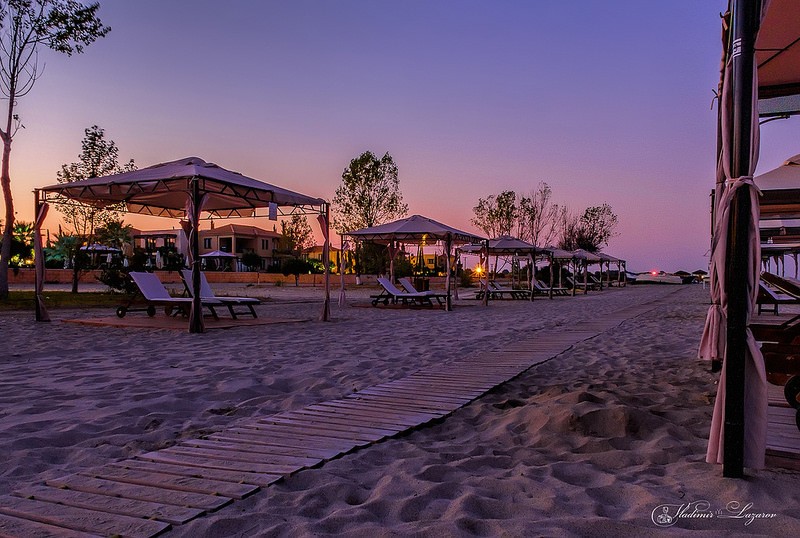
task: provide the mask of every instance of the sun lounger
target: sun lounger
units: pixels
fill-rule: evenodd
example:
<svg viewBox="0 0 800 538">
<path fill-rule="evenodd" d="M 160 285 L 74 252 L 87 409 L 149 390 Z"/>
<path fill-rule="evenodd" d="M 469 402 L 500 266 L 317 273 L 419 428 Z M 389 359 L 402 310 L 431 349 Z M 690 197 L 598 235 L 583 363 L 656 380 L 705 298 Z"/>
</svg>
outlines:
<svg viewBox="0 0 800 538">
<path fill-rule="evenodd" d="M 800 299 L 798 299 L 774 289 L 763 280 L 759 280 L 759 290 L 757 298 L 758 312 L 759 316 L 763 312 L 765 304 L 771 306 L 774 314 L 778 316 L 778 307 L 782 304 L 800 304 Z"/>
<path fill-rule="evenodd" d="M 159 279 L 155 274 L 143 272 L 129 272 L 138 289 L 138 293 L 125 305 L 118 307 L 116 311 L 117 316 L 121 318 L 131 311 L 146 311 L 151 318 L 155 315 L 157 306 L 165 306 L 168 316 L 174 308 L 176 314 L 180 312 L 187 316 L 192 306 L 192 299 L 184 297 L 172 297 Z M 214 306 L 222 306 L 221 302 L 213 300 L 204 301 L 202 305 L 208 308 L 215 319 L 219 318 L 214 310 Z M 138 295 L 142 296 L 148 305 L 142 309 L 132 309 L 131 305 L 135 302 Z"/>
<path fill-rule="evenodd" d="M 504 299 L 508 297 L 512 299 L 530 299 L 531 290 L 521 289 L 517 289 L 500 286 L 496 281 L 489 281 L 489 289 L 488 291 L 490 299 Z M 480 300 L 483 298 L 484 290 L 483 284 L 481 282 L 481 289 L 476 292 L 476 299 Z"/>
<path fill-rule="evenodd" d="M 379 302 L 383 302 L 386 306 L 391 301 L 394 305 L 399 301 L 405 304 L 433 305 L 430 296 L 422 292 L 412 293 L 401 291 L 387 278 L 379 277 L 377 280 L 383 289 L 379 295 L 371 295 L 372 305 L 377 306 Z"/>
<path fill-rule="evenodd" d="M 227 307 L 233 319 L 237 319 L 237 315 L 250 315 L 254 318 L 258 318 L 253 306 L 261 303 L 259 299 L 250 297 L 224 296 L 219 296 L 215 295 L 204 273 L 200 271 L 200 295 L 202 300 L 217 300 Z M 192 271 L 188 269 L 182 269 L 181 275 L 188 293 L 192 297 Z M 233 308 L 237 306 L 247 307 L 248 311 L 237 313 Z"/>
<path fill-rule="evenodd" d="M 431 298 L 435 298 L 440 305 L 444 304 L 442 300 L 447 298 L 447 294 L 434 291 L 430 290 L 418 291 L 408 277 L 403 277 L 398 280 L 402 287 L 406 292 L 414 294 L 419 293 L 424 294 Z"/>
<path fill-rule="evenodd" d="M 545 295 L 549 295 L 550 291 L 550 287 L 545 283 L 537 279 L 538 280 L 534 280 L 534 292 L 540 294 Z M 571 289 L 565 287 L 559 287 L 553 286 L 553 295 L 567 295 Z"/>
</svg>

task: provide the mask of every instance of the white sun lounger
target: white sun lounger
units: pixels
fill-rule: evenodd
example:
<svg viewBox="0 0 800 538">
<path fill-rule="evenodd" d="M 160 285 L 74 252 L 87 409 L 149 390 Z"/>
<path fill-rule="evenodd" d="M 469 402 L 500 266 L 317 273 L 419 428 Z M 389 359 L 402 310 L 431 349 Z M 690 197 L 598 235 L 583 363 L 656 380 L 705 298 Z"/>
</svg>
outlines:
<svg viewBox="0 0 800 538">
<path fill-rule="evenodd" d="M 215 295 L 204 273 L 200 271 L 200 295 L 203 302 L 207 299 L 220 301 L 223 305 L 227 307 L 233 319 L 237 319 L 237 315 L 252 315 L 253 318 L 258 318 L 253 306 L 261 302 L 259 299 L 251 297 L 225 296 L 219 296 Z M 190 296 L 192 295 L 192 271 L 188 269 L 182 269 L 181 273 L 186 289 Z M 234 306 L 244 306 L 248 308 L 249 312 L 235 312 Z"/>
<path fill-rule="evenodd" d="M 415 293 L 419 293 L 424 294 L 431 298 L 435 298 L 440 305 L 444 304 L 442 299 L 446 299 L 447 295 L 446 293 L 442 293 L 431 290 L 420 291 L 416 289 L 408 276 L 398 279 L 398 280 L 401 285 L 406 292 L 414 294 Z"/>
<path fill-rule="evenodd" d="M 176 313 L 181 312 L 188 315 L 193 299 L 184 297 L 172 297 L 159 279 L 155 274 L 143 272 L 129 272 L 131 277 L 136 285 L 139 293 L 147 303 L 146 309 L 134 309 L 130 308 L 134 301 L 135 297 L 125 305 L 118 307 L 116 311 L 117 316 L 121 318 L 131 311 L 146 311 L 149 317 L 155 316 L 157 306 L 166 306 L 168 315 L 172 308 L 177 308 Z M 213 317 L 218 318 L 213 306 L 222 306 L 221 302 L 213 300 L 202 300 L 203 306 L 209 308 Z"/>
<path fill-rule="evenodd" d="M 388 278 L 379 277 L 377 280 L 384 290 L 378 295 L 371 295 L 373 306 L 377 306 L 379 302 L 383 302 L 387 306 L 390 301 L 395 304 L 400 300 L 403 304 L 416 303 L 423 305 L 428 305 L 432 306 L 431 296 L 423 292 L 411 293 L 400 291 Z"/>
</svg>

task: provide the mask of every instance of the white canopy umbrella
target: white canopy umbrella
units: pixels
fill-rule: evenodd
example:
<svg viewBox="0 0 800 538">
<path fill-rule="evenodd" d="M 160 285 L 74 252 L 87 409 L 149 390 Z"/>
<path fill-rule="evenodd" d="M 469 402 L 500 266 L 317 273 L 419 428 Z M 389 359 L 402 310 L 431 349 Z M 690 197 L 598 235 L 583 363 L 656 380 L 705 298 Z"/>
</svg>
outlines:
<svg viewBox="0 0 800 538">
<path fill-rule="evenodd" d="M 204 332 L 200 297 L 199 246 L 199 223 L 201 212 L 218 217 L 256 217 L 258 209 L 267 209 L 270 217 L 276 218 L 280 207 L 291 206 L 291 212 L 315 213 L 319 215 L 323 235 L 325 239 L 323 256 L 327 259 L 329 246 L 329 205 L 325 200 L 299 193 L 242 175 L 196 157 L 189 157 L 137 170 L 103 177 L 48 186 L 35 191 L 37 211 L 49 201 L 66 199 L 97 207 L 124 205 L 127 212 L 186 219 L 190 246 L 190 258 L 193 274 L 193 300 L 189 325 L 190 332 Z M 322 319 L 329 319 L 329 272 L 325 263 L 325 294 Z"/>
</svg>

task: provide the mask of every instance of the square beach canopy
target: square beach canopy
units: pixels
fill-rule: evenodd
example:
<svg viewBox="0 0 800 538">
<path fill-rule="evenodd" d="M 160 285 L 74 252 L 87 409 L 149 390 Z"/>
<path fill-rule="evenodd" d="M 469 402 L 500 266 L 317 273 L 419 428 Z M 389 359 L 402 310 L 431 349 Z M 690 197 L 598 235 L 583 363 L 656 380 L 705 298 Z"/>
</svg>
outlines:
<svg viewBox="0 0 800 538">
<path fill-rule="evenodd" d="M 420 215 L 412 215 L 412 216 L 392 222 L 343 233 L 358 240 L 387 244 L 394 249 L 395 242 L 400 241 L 412 243 L 427 242 L 444 242 L 447 262 L 446 275 L 446 283 L 447 293 L 446 310 L 450 311 L 452 307 L 450 292 L 450 255 L 453 244 L 459 244 L 486 241 L 483 237 L 463 231 Z"/>
<path fill-rule="evenodd" d="M 278 214 L 307 213 L 318 214 L 324 238 L 324 259 L 327 259 L 329 246 L 329 205 L 324 199 L 305 195 L 242 175 L 196 157 L 188 157 L 124 173 L 49 186 L 35 190 L 36 202 L 36 239 L 41 243 L 40 229 L 48 208 L 48 202 L 68 200 L 101 208 L 122 204 L 125 211 L 142 214 L 186 219 L 190 243 L 194 298 L 189 325 L 190 332 L 203 332 L 202 307 L 200 301 L 199 245 L 198 229 L 201 211 L 216 217 L 256 217 L 258 209 L 267 209 L 270 219 L 277 219 Z M 37 320 L 49 320 L 41 298 L 41 288 L 44 276 L 43 258 L 37 249 Z M 329 319 L 329 272 L 326 264 L 325 269 L 326 288 L 322 319 Z M 291 208 L 284 212 L 283 207 Z"/>
<path fill-rule="evenodd" d="M 518 256 L 527 255 L 533 270 L 529 270 L 529 290 L 533 289 L 532 282 L 535 271 L 535 256 L 537 252 L 537 246 L 509 235 L 505 235 L 479 243 L 470 243 L 459 248 L 460 251 L 474 254 L 478 253 L 485 257 L 487 266 L 484 272 L 485 281 L 484 285 L 486 290 L 489 290 L 488 284 L 489 274 L 488 259 L 489 255 L 504 256 Z M 483 303 L 487 305 L 489 298 L 489 293 L 483 293 Z M 533 300 L 534 293 L 530 293 L 530 299 Z"/>
</svg>

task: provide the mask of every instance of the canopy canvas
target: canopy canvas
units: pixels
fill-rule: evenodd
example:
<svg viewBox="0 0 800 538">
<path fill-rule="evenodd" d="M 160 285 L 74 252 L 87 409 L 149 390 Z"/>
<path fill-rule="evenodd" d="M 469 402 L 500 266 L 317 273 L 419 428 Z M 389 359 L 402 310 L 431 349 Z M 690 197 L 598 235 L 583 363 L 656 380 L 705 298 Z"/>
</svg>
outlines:
<svg viewBox="0 0 800 538">
<path fill-rule="evenodd" d="M 444 243 L 447 267 L 446 268 L 446 287 L 447 291 L 446 310 L 449 311 L 453 308 L 450 293 L 451 284 L 450 275 L 450 256 L 453 245 L 467 243 L 486 241 L 483 237 L 461 230 L 420 215 L 413 215 L 409 217 L 388 223 L 352 231 L 343 234 L 358 240 L 375 242 L 389 245 L 392 253 L 395 253 L 395 242 L 418 243 L 435 243 L 440 241 Z M 393 254 L 390 262 L 393 266 Z"/>
<path fill-rule="evenodd" d="M 788 159 L 780 166 L 754 178 L 755 183 L 762 193 L 759 199 L 761 221 L 780 219 L 800 219 L 800 153 Z"/>
<path fill-rule="evenodd" d="M 535 278 L 535 257 L 538 249 L 535 245 L 509 235 L 504 235 L 497 238 L 491 239 L 482 243 L 471 243 L 460 247 L 459 250 L 468 253 L 485 255 L 487 259 L 489 255 L 502 256 L 527 256 L 533 270 L 528 273 L 529 279 L 528 286 L 532 291 L 532 279 Z M 484 297 L 485 303 L 489 298 L 489 294 L 485 292 Z M 484 274 L 488 281 L 488 267 Z M 533 300 L 534 294 L 530 293 L 530 299 Z"/>
<path fill-rule="evenodd" d="M 266 209 L 270 219 L 277 219 L 278 214 L 318 213 L 324 239 L 324 258 L 328 258 L 329 240 L 329 205 L 325 200 L 299 193 L 242 175 L 196 157 L 188 157 L 125 173 L 48 186 L 35 191 L 37 216 L 52 201 L 73 201 L 98 207 L 121 206 L 125 211 L 149 215 L 186 219 L 190 248 L 190 260 L 193 276 L 192 283 L 194 299 L 189 322 L 189 332 L 203 332 L 202 306 L 200 301 L 199 236 L 198 232 L 201 213 L 217 217 L 256 217 L 258 209 Z M 325 294 L 322 319 L 329 319 L 329 271 L 325 264 Z M 40 285 L 37 289 L 37 320 L 47 318 L 40 296 Z M 40 228 L 36 229 L 35 238 L 40 238 Z M 286 212 L 280 210 L 285 207 L 291 208 Z M 37 256 L 37 264 L 44 262 Z"/>
<path fill-rule="evenodd" d="M 800 4 L 794 0 L 729 0 L 727 13 L 723 16 L 723 51 L 720 77 L 717 138 L 717 167 L 713 214 L 714 223 L 709 275 L 711 300 L 698 355 L 722 366 L 711 426 L 706 461 L 723 464 L 723 476 L 740 478 L 744 476 L 744 467 L 763 468 L 766 443 L 766 378 L 763 357 L 748 325 L 757 295 L 761 256 L 758 225 L 760 217 L 758 193 L 753 176 L 759 153 L 759 112 L 770 115 L 761 101 L 800 95 Z"/>
</svg>

